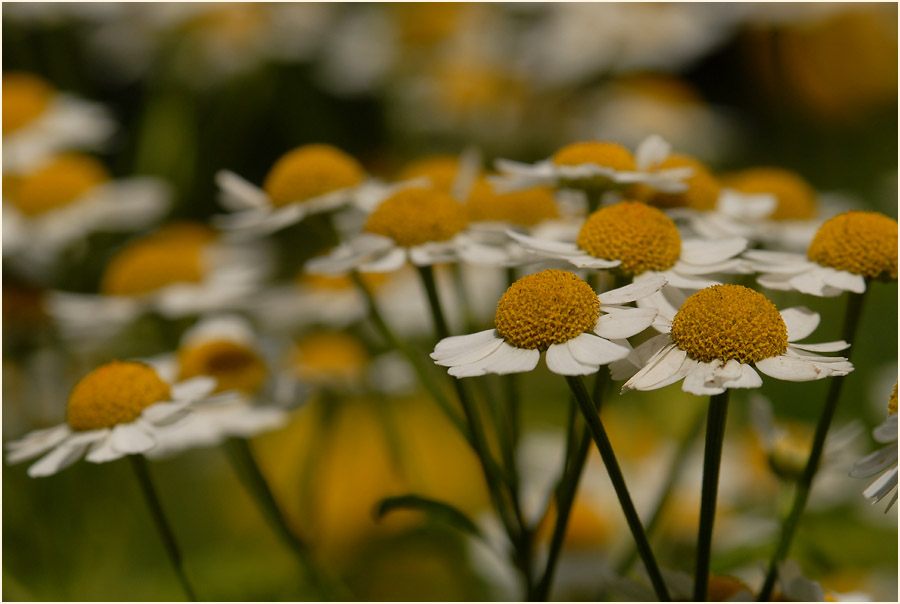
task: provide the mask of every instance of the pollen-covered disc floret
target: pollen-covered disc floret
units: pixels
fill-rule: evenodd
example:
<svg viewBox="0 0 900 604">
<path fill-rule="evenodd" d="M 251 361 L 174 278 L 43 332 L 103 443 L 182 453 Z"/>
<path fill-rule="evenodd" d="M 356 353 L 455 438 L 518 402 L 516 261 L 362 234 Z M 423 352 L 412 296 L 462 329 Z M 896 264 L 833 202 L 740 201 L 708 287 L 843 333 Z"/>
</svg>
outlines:
<svg viewBox="0 0 900 604">
<path fill-rule="evenodd" d="M 205 375 L 214 377 L 218 380 L 215 392 L 239 391 L 250 394 L 259 390 L 266 378 L 267 372 L 265 363 L 255 351 L 237 342 L 226 340 L 206 342 L 180 350 L 178 354 L 179 370 L 179 380 Z"/>
<path fill-rule="evenodd" d="M 72 430 L 83 431 L 112 427 L 118 424 L 129 423 L 136 419 L 146 407 L 158 402 L 170 400 L 170 388 L 151 367 L 137 362 L 126 362 L 114 361 L 96 369 L 80 380 L 70 394 L 67 411 L 67 423 Z"/>
<path fill-rule="evenodd" d="M 725 186 L 746 194 L 771 194 L 777 198 L 777 208 L 768 218 L 774 220 L 806 220 L 814 217 L 817 209 L 816 194 L 812 186 L 797 174 L 781 168 L 771 167 L 750 168 L 723 178 Z"/>
<path fill-rule="evenodd" d="M 807 255 L 810 260 L 824 266 L 872 278 L 897 280 L 898 276 L 898 226 L 897 221 L 877 212 L 850 211 L 829 219 L 820 227 L 807 251 Z"/>
<path fill-rule="evenodd" d="M 595 292 L 586 282 L 574 274 L 566 271 L 550 269 L 521 278 L 511 285 L 498 302 L 495 318 L 496 331 L 512 345 L 519 348 L 545 350 L 552 344 L 561 344 L 593 329 L 599 317 L 600 303 Z"/>
<path fill-rule="evenodd" d="M 11 184 L 7 198 L 26 216 L 35 216 L 69 204 L 91 189 L 109 180 L 110 176 L 103 164 L 88 155 L 70 153 L 58 156 L 34 172 L 4 183 Z"/>
<path fill-rule="evenodd" d="M 630 151 L 618 143 L 593 141 L 576 143 L 562 148 L 553 155 L 552 160 L 554 164 L 559 165 L 575 166 L 585 164 L 592 164 L 610 168 L 621 171 L 635 171 L 635 161 Z"/>
<path fill-rule="evenodd" d="M 896 414 L 898 411 L 898 385 L 895 381 L 895 383 L 891 396 L 889 400 L 888 407 L 889 414 Z"/>
<path fill-rule="evenodd" d="M 313 198 L 335 191 L 355 186 L 364 180 L 365 171 L 353 157 L 330 145 L 314 144 L 296 148 L 280 158 L 271 169 L 264 182 L 263 188 L 274 206 L 278 207 Z"/>
<path fill-rule="evenodd" d="M 433 189 L 412 188 L 402 190 L 386 200 L 369 216 L 364 231 L 388 237 L 401 247 L 412 247 L 431 242 L 438 242 L 450 240 L 468 225 L 464 207 L 447 194 Z"/>
<path fill-rule="evenodd" d="M 763 295 L 746 287 L 726 284 L 713 286 L 699 291 L 687 298 L 672 321 L 671 338 L 678 348 L 684 351 L 693 359 L 704 362 L 737 360 L 741 363 L 755 362 L 784 354 L 788 347 L 787 331 L 784 321 L 774 304 Z"/>
<path fill-rule="evenodd" d="M 627 274 L 637 275 L 647 271 L 662 271 L 671 268 L 679 258 L 681 251 L 681 240 L 674 222 L 659 210 L 643 203 L 626 201 L 615 205 L 602 208 L 591 214 L 581 229 L 576 242 L 579 248 L 598 258 L 621 261 L 620 270 Z"/>
<path fill-rule="evenodd" d="M 42 79 L 27 73 L 9 73 L 2 76 L 2 133 L 5 134 L 16 131 L 34 120 L 45 112 L 55 93 L 52 87 Z"/>
<path fill-rule="evenodd" d="M 497 193 L 487 179 L 480 179 L 473 187 L 466 205 L 469 219 L 473 221 L 497 221 L 522 226 L 533 226 L 543 221 L 560 217 L 552 191 L 549 187 L 539 187 L 506 193 Z"/>
</svg>

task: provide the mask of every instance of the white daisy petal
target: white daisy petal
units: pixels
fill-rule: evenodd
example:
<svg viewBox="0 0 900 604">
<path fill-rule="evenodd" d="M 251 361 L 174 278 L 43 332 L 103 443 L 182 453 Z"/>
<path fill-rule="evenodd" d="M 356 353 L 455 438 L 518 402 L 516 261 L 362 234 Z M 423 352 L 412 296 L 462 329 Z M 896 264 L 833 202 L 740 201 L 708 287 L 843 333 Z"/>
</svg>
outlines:
<svg viewBox="0 0 900 604">
<path fill-rule="evenodd" d="M 368 273 L 384 273 L 393 272 L 400 269 L 406 263 L 407 257 L 406 252 L 403 248 L 395 247 L 373 260 L 359 265 L 359 270 Z"/>
<path fill-rule="evenodd" d="M 883 443 L 885 443 L 897 440 L 898 436 L 898 414 L 895 413 L 890 415 L 885 421 L 873 430 L 873 435 L 876 441 Z"/>
<path fill-rule="evenodd" d="M 27 472 L 30 477 L 40 477 L 52 475 L 65 468 L 71 465 L 81 457 L 88 445 L 82 444 L 73 446 L 63 443 L 29 467 Z"/>
<path fill-rule="evenodd" d="M 833 297 L 826 294 L 835 289 L 828 286 L 824 281 L 820 272 L 815 270 L 803 272 L 792 276 L 789 282 L 792 288 L 802 293 L 822 297 Z"/>
<path fill-rule="evenodd" d="M 785 355 L 768 358 L 756 362 L 756 367 L 765 374 L 771 377 L 787 381 L 797 382 L 812 381 L 826 377 L 831 374 L 807 360 Z"/>
<path fill-rule="evenodd" d="M 741 370 L 741 375 L 726 382 L 723 384 L 728 388 L 758 388 L 762 386 L 762 380 L 758 374 L 750 364 L 740 364 Z"/>
<path fill-rule="evenodd" d="M 659 273 L 647 272 L 634 278 L 634 282 L 628 285 L 599 294 L 598 298 L 602 304 L 621 304 L 634 301 L 648 296 L 659 291 L 666 285 L 667 281 L 665 277 Z"/>
<path fill-rule="evenodd" d="M 6 460 L 8 464 L 13 464 L 36 457 L 53 448 L 70 436 L 72 432 L 66 423 L 49 428 L 35 431 L 18 440 L 6 444 L 7 449 Z"/>
<path fill-rule="evenodd" d="M 832 342 L 813 344 L 805 344 L 791 343 L 791 348 L 799 349 L 814 352 L 834 352 L 844 350 L 850 347 L 850 344 L 844 341 L 836 341 Z"/>
<path fill-rule="evenodd" d="M 433 353 L 430 354 L 431 358 L 437 360 L 454 356 L 488 341 L 500 338 L 496 329 L 489 329 L 475 333 L 445 338 L 438 342 Z"/>
<path fill-rule="evenodd" d="M 562 375 L 588 375 L 598 372 L 599 366 L 595 365 L 590 365 L 582 363 L 576 358 L 569 347 L 571 341 L 560 344 L 554 344 L 550 345 L 546 353 L 546 362 L 549 369 L 555 373 Z"/>
<path fill-rule="evenodd" d="M 567 342 L 569 350 L 579 363 L 596 367 L 623 359 L 631 352 L 630 346 L 624 346 L 611 342 L 607 339 L 584 333 Z"/>
<path fill-rule="evenodd" d="M 638 146 L 635 152 L 635 163 L 639 170 L 645 171 L 658 166 L 671 154 L 671 146 L 665 139 L 658 135 L 654 134 L 644 139 Z"/>
<path fill-rule="evenodd" d="M 702 396 L 706 396 L 720 394 L 725 391 L 724 387 L 715 385 L 715 381 L 713 373 L 714 363 L 698 363 L 691 368 L 685 376 L 682 386 L 682 390 L 689 393 Z"/>
<path fill-rule="evenodd" d="M 171 394 L 174 400 L 196 400 L 204 397 L 212 392 L 217 387 L 217 380 L 209 376 L 197 376 L 172 385 L 171 388 Z"/>
<path fill-rule="evenodd" d="M 184 400 L 174 402 L 165 402 L 152 405 L 143 410 L 142 417 L 151 423 L 157 425 L 163 425 L 174 422 L 189 413 L 189 409 L 190 401 Z"/>
<path fill-rule="evenodd" d="M 660 334 L 644 342 L 632 350 L 626 358 L 609 364 L 612 379 L 616 381 L 628 380 L 640 369 L 644 367 L 653 356 L 661 349 L 670 344 L 669 334 Z"/>
<path fill-rule="evenodd" d="M 506 230 L 507 235 L 528 250 L 550 254 L 559 257 L 563 257 L 584 254 L 574 243 L 569 243 L 535 238 L 517 232 L 512 230 Z"/>
<path fill-rule="evenodd" d="M 726 239 L 710 240 L 690 239 L 682 240 L 680 260 L 685 263 L 699 265 L 707 265 L 716 264 L 739 254 L 746 249 L 748 242 L 745 238 L 730 238 Z"/>
<path fill-rule="evenodd" d="M 535 349 L 521 349 L 502 342 L 501 346 L 487 357 L 481 360 L 481 367 L 485 372 L 500 375 L 525 372 L 533 370 L 539 361 L 541 353 Z"/>
<path fill-rule="evenodd" d="M 109 434 L 111 430 L 107 428 L 86 431 L 76 432 L 67 440 L 66 445 L 73 446 L 85 444 L 86 445 L 91 444 L 106 438 Z"/>
<path fill-rule="evenodd" d="M 832 269 L 828 269 L 823 276 L 824 282 L 828 285 L 846 291 L 850 291 L 856 293 L 863 293 L 866 289 L 866 285 L 865 278 L 861 275 L 855 274 L 845 271 L 840 271 Z"/>
<path fill-rule="evenodd" d="M 623 392 L 632 389 L 646 390 L 659 388 L 673 383 L 684 377 L 697 362 L 688 358 L 686 353 L 672 344 L 662 349 L 657 353 L 656 358 L 651 358 L 644 367 L 633 376 L 623 387 Z"/>
<path fill-rule="evenodd" d="M 893 464 L 897 463 L 898 455 L 898 445 L 895 443 L 887 447 L 882 448 L 870 454 L 855 462 L 854 466 L 849 475 L 854 478 L 861 478 L 868 477 L 880 472 Z"/>
<path fill-rule="evenodd" d="M 694 277 L 688 274 L 682 273 L 677 270 L 679 266 L 676 262 L 676 266 L 664 273 L 668 281 L 667 288 L 681 288 L 689 290 L 698 290 L 722 283 L 716 280 Z"/>
<path fill-rule="evenodd" d="M 466 365 L 474 362 L 483 359 L 498 349 L 505 341 L 500 338 L 494 338 L 469 349 L 452 356 L 435 360 L 435 364 L 448 367 Z"/>
<path fill-rule="evenodd" d="M 657 313 L 654 309 L 644 308 L 637 308 L 629 311 L 620 311 L 600 316 L 593 331 L 599 336 L 609 339 L 619 339 L 631 337 L 647 329 L 655 320 Z"/>
<path fill-rule="evenodd" d="M 817 327 L 820 321 L 820 315 L 817 313 L 805 307 L 794 307 L 779 311 L 787 329 L 788 341 L 791 342 L 804 339 L 810 335 Z"/>
<path fill-rule="evenodd" d="M 111 447 L 117 451 L 127 454 L 133 454 L 142 453 L 147 451 L 155 446 L 157 442 L 151 433 L 138 420 L 134 422 L 126 424 L 119 424 L 114 427 L 109 438 Z"/>
<path fill-rule="evenodd" d="M 893 489 L 897 486 L 898 478 L 898 467 L 894 466 L 892 469 L 885 473 L 872 483 L 862 494 L 867 498 L 874 499 L 873 503 L 877 503 L 887 495 Z"/>
<path fill-rule="evenodd" d="M 781 291 L 788 291 L 792 290 L 791 281 L 793 274 L 786 274 L 786 275 L 770 273 L 764 273 L 757 276 L 757 282 L 762 286 L 766 288 Z"/>
<path fill-rule="evenodd" d="M 118 459 L 124 456 L 125 454 L 117 450 L 112 446 L 112 442 L 110 438 L 106 438 L 93 444 L 85 458 L 88 462 L 95 463 L 104 463 Z"/>
<path fill-rule="evenodd" d="M 743 365 L 735 359 L 732 359 L 723 364 L 716 364 L 713 369 L 713 373 L 717 380 L 721 380 L 728 381 L 740 378 L 743 373 L 742 367 Z"/>
<path fill-rule="evenodd" d="M 266 208 L 271 205 L 268 195 L 261 189 L 235 173 L 227 170 L 221 170 L 215 176 L 216 184 L 221 188 L 220 201 L 228 210 L 237 210 L 255 208 Z"/>
</svg>

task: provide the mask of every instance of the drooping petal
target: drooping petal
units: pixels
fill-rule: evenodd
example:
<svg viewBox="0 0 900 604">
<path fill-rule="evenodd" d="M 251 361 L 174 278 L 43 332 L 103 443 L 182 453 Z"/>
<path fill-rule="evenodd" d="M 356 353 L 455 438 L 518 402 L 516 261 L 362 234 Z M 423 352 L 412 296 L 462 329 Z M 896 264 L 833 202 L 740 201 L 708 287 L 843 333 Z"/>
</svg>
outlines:
<svg viewBox="0 0 900 604">
<path fill-rule="evenodd" d="M 820 271 L 813 269 L 814 270 L 802 272 L 791 277 L 790 282 L 791 287 L 799 292 L 821 297 L 833 297 L 836 290 L 840 294 L 840 289 L 832 287 L 826 284 Z"/>
<path fill-rule="evenodd" d="M 583 364 L 598 367 L 625 358 L 631 351 L 630 346 L 623 346 L 592 334 L 584 333 L 567 342 L 570 351 L 577 361 Z"/>
<path fill-rule="evenodd" d="M 824 269 L 823 279 L 826 284 L 843 290 L 862 294 L 866 289 L 866 285 L 865 278 L 861 275 L 829 268 Z"/>
<path fill-rule="evenodd" d="M 632 389 L 647 390 L 659 388 L 677 381 L 685 376 L 696 361 L 689 359 L 684 351 L 680 350 L 673 344 L 669 344 L 657 352 L 640 371 L 635 374 L 623 387 L 623 392 Z"/>
<path fill-rule="evenodd" d="M 500 338 L 494 338 L 479 344 L 470 349 L 464 350 L 454 355 L 434 360 L 436 364 L 449 367 L 458 366 L 469 364 L 484 358 L 496 351 L 505 341 Z"/>
<path fill-rule="evenodd" d="M 562 375 L 589 375 L 597 372 L 600 367 L 581 363 L 574 355 L 569 346 L 570 341 L 560 344 L 554 344 L 550 345 L 546 353 L 546 362 L 549 369 L 555 373 Z"/>
<path fill-rule="evenodd" d="M 820 321 L 820 316 L 821 315 L 803 306 L 784 309 L 780 313 L 787 329 L 788 341 L 792 342 L 806 338 L 816 329 Z"/>
<path fill-rule="evenodd" d="M 742 388 L 746 389 L 753 388 L 758 388 L 762 386 L 762 380 L 758 374 L 750 364 L 740 364 L 741 368 L 741 375 L 724 383 L 725 386 L 729 388 Z"/>
<path fill-rule="evenodd" d="M 720 394 L 725 391 L 724 387 L 717 384 L 713 373 L 715 362 L 710 363 L 698 363 L 691 368 L 685 376 L 682 386 L 682 390 L 689 393 L 701 396 L 706 396 Z"/>
<path fill-rule="evenodd" d="M 782 355 L 761 360 L 756 362 L 756 367 L 766 375 L 778 379 L 795 382 L 801 382 L 817 380 L 829 376 L 830 372 L 824 370 L 807 360 L 786 355 Z"/>
<path fill-rule="evenodd" d="M 28 468 L 27 474 L 31 477 L 40 477 L 52 475 L 65 468 L 71 465 L 81 457 L 88 445 L 82 444 L 71 446 L 66 443 L 62 443 Z"/>
<path fill-rule="evenodd" d="M 13 464 L 33 458 L 42 454 L 56 446 L 72 434 L 71 429 L 65 423 L 53 427 L 35 431 L 30 433 L 21 439 L 6 444 L 7 451 L 6 460 L 7 464 Z"/>
<path fill-rule="evenodd" d="M 667 281 L 665 277 L 658 273 L 649 271 L 635 277 L 634 282 L 628 285 L 602 293 L 597 297 L 602 304 L 621 304 L 634 301 L 648 296 L 659 291 L 666 285 Z"/>
<path fill-rule="evenodd" d="M 862 493 L 867 498 L 874 499 L 873 503 L 877 503 L 887 495 L 893 489 L 897 487 L 898 481 L 898 467 L 894 466 L 875 481 Z"/>
<path fill-rule="evenodd" d="M 734 238 L 710 240 L 694 239 L 682 240 L 680 261 L 688 264 L 699 265 L 714 265 L 733 257 L 745 250 L 748 242 L 745 238 Z"/>
<path fill-rule="evenodd" d="M 113 447 L 110 438 L 106 438 L 93 444 L 85 457 L 86 461 L 93 463 L 104 463 L 118 459 L 126 455 Z"/>
<path fill-rule="evenodd" d="M 111 446 L 116 450 L 122 453 L 131 454 L 143 453 L 155 446 L 157 441 L 152 435 L 140 422 L 139 419 L 134 422 L 126 424 L 119 424 L 114 427 L 109 438 Z"/>
<path fill-rule="evenodd" d="M 601 337 L 609 339 L 619 339 L 631 337 L 647 329 L 654 322 L 658 313 L 652 308 L 637 308 L 623 311 L 618 311 L 600 316 L 593 331 Z"/>
<path fill-rule="evenodd" d="M 627 380 L 641 369 L 663 348 L 671 343 L 669 335 L 666 333 L 655 336 L 644 342 L 632 350 L 627 357 L 621 360 L 609 364 L 612 379 L 618 381 Z"/>
<path fill-rule="evenodd" d="M 493 339 L 499 339 L 499 335 L 496 329 L 489 329 L 479 332 L 456 336 L 447 337 L 438 342 L 433 353 L 430 354 L 431 358 L 437 360 L 454 356 Z"/>
<path fill-rule="evenodd" d="M 876 441 L 883 443 L 894 441 L 896 443 L 898 436 L 898 414 L 895 413 L 890 415 L 885 421 L 873 430 L 873 435 Z"/>
<path fill-rule="evenodd" d="M 532 354 L 520 355 L 515 348 L 500 340 L 498 344 L 486 354 L 477 358 L 473 358 L 465 363 L 454 364 L 448 371 L 450 375 L 460 378 L 481 376 L 492 372 L 493 367 L 508 372 L 515 366 L 526 366 L 536 357 Z M 537 359 L 540 353 L 536 350 L 533 352 L 538 352 Z"/>
<path fill-rule="evenodd" d="M 898 445 L 895 443 L 887 447 L 882 448 L 870 454 L 855 462 L 854 466 L 849 475 L 854 478 L 862 478 L 874 475 L 880 472 L 891 465 L 897 463 L 898 455 Z"/>
</svg>

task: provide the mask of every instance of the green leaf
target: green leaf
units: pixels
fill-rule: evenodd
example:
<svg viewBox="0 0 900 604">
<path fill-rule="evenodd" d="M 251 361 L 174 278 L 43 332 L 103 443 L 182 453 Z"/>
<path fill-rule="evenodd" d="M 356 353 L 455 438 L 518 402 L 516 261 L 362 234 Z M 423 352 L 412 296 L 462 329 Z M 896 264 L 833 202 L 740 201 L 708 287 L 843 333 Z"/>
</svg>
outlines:
<svg viewBox="0 0 900 604">
<path fill-rule="evenodd" d="M 441 520 L 470 535 L 483 539 L 482 533 L 472 520 L 464 513 L 455 507 L 447 503 L 412 494 L 385 498 L 376 505 L 373 514 L 376 520 L 380 520 L 390 512 L 403 509 L 412 510 L 418 510 Z"/>
</svg>

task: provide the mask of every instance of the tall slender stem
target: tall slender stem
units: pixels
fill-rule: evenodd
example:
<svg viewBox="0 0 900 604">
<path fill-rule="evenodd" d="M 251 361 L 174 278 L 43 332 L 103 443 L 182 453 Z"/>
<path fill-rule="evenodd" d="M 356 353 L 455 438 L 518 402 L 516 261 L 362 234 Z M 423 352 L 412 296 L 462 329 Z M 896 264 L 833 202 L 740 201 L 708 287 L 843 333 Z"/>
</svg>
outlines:
<svg viewBox="0 0 900 604">
<path fill-rule="evenodd" d="M 605 430 L 592 402 L 582 379 L 578 376 L 565 376 L 570 388 L 578 403 L 589 430 L 601 456 L 617 495 L 622 509 L 653 587 L 660 601 L 672 601 L 647 539 L 639 517 L 627 489 L 624 478 Z"/>
<path fill-rule="evenodd" d="M 727 388 L 723 393 L 711 396 L 708 409 L 703 468 L 700 515 L 697 546 L 696 564 L 693 597 L 695 601 L 706 601 L 708 585 L 712 535 L 716 509 L 718 483 L 726 422 L 729 392 Z"/>
<path fill-rule="evenodd" d="M 438 293 L 434 274 L 433 267 L 429 266 L 419 266 L 417 269 L 419 273 L 425 289 L 435 328 L 436 334 L 439 340 L 449 337 L 450 333 L 442 307 Z"/>
<path fill-rule="evenodd" d="M 173 532 L 167 520 L 150 475 L 146 460 L 142 455 L 128 455 L 129 459 L 161 539 L 170 561 L 188 600 L 197 601 L 196 594 L 188 579 L 183 566 L 183 560 Z"/>
<path fill-rule="evenodd" d="M 792 507 L 782 526 L 779 542 L 769 564 L 765 580 L 757 601 L 767 601 L 771 598 L 778 572 L 778 564 L 786 558 L 809 497 L 813 481 L 818 469 L 826 438 L 838 404 L 842 387 L 846 377 L 832 377 L 822 412 L 818 421 L 808 461 L 797 484 Z M 864 292 L 860 294 L 850 293 L 848 297 L 842 332 L 842 339 L 853 345 L 861 316 L 865 296 Z M 847 354 L 848 360 L 853 350 L 852 345 Z"/>
<path fill-rule="evenodd" d="M 337 587 L 333 579 L 326 580 L 311 558 L 307 545 L 301 540 L 289 526 L 246 440 L 231 437 L 226 443 L 226 452 L 239 477 L 260 508 L 269 524 L 279 537 L 293 552 L 304 569 L 311 584 L 327 595 L 332 595 L 331 591 Z"/>
<path fill-rule="evenodd" d="M 382 316 L 371 292 L 357 272 L 353 271 L 351 275 L 354 281 L 366 300 L 370 317 L 378 330 L 390 346 L 401 353 L 411 365 L 421 386 L 429 393 L 447 417 L 471 445 L 473 442 L 473 437 L 470 431 L 451 404 L 429 376 L 427 368 L 422 363 L 421 355 L 411 350 L 400 341 L 389 327 Z"/>
</svg>

